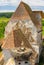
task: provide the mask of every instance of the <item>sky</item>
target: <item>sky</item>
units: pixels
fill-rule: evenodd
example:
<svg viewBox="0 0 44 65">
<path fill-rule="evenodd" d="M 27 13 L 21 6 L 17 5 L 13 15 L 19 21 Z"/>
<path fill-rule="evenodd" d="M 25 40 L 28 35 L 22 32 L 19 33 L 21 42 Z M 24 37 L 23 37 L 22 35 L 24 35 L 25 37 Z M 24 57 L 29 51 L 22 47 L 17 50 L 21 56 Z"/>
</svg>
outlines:
<svg viewBox="0 0 44 65">
<path fill-rule="evenodd" d="M 28 4 L 32 9 L 33 10 L 37 10 L 44 11 L 44 0 L 0 0 L 0 12 L 8 12 L 15 11 L 21 1 L 22 1 Z"/>
</svg>

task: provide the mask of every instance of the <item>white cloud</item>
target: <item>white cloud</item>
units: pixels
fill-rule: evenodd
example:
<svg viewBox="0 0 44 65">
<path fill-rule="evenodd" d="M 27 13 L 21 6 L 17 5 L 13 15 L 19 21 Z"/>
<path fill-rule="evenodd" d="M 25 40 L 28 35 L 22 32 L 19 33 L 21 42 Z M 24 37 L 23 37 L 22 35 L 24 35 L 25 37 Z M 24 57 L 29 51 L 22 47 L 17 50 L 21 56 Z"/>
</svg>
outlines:
<svg viewBox="0 0 44 65">
<path fill-rule="evenodd" d="M 10 5 L 11 6 L 17 6 L 20 2 L 20 0 L 0 0 L 0 6 Z"/>
<path fill-rule="evenodd" d="M 0 0 L 0 6 L 4 6 L 2 5 L 6 6 L 5 5 L 17 6 L 21 0 L 5 0 Z M 22 0 L 23 1 L 32 6 L 44 6 L 44 0 Z"/>
<path fill-rule="evenodd" d="M 14 12 L 14 10 L 0 10 L 0 12 Z"/>
<path fill-rule="evenodd" d="M 25 0 L 21 0 L 32 6 L 44 6 L 44 0 L 27 0 L 29 1 Z"/>
<path fill-rule="evenodd" d="M 17 7 L 21 0 L 4 0 L 0 0 L 0 6 L 4 6 L 8 5 L 9 6 L 13 6 Z M 44 0 L 22 0 L 23 1 L 29 5 L 30 6 L 38 6 L 36 7 L 40 6 L 44 6 Z M 2 10 L 5 11 L 10 11 L 10 10 Z M 14 10 L 11 10 L 11 12 L 12 11 Z M 36 8 L 35 7 L 35 9 L 36 9 Z M 39 7 L 39 9 L 40 9 L 40 8 Z M 44 11 L 44 10 L 43 9 L 43 11 Z"/>
<path fill-rule="evenodd" d="M 7 5 L 8 3 L 8 1 L 6 0 L 0 0 L 0 6 Z"/>
<path fill-rule="evenodd" d="M 13 6 L 17 6 L 20 2 L 20 0 L 8 0 L 8 3 Z"/>
</svg>

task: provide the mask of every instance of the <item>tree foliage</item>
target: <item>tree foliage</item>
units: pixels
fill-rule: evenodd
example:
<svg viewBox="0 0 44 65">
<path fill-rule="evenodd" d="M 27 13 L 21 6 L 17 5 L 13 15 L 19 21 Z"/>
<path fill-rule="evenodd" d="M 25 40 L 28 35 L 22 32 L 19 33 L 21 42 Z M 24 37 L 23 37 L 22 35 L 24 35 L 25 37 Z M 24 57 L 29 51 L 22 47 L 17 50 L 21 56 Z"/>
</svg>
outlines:
<svg viewBox="0 0 44 65">
<path fill-rule="evenodd" d="M 9 12 L 5 13 L 0 13 L 0 17 L 4 17 L 2 16 L 9 18 L 12 16 L 13 12 Z"/>
</svg>

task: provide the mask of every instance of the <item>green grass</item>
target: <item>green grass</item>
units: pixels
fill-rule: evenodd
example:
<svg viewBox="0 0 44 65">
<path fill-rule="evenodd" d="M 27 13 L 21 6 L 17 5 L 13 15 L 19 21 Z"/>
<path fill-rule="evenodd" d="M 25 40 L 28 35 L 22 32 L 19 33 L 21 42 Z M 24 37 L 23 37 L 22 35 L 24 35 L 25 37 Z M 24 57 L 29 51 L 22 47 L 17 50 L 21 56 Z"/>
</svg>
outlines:
<svg viewBox="0 0 44 65">
<path fill-rule="evenodd" d="M 4 22 L 8 22 L 10 18 L 2 17 L 0 17 L 0 23 Z"/>
<path fill-rule="evenodd" d="M 1 17 L 0 18 L 0 38 L 1 40 L 4 36 L 5 27 L 10 19 L 11 18 Z"/>
<path fill-rule="evenodd" d="M 41 57 L 39 65 L 44 65 L 44 63 L 43 59 L 44 57 L 41 56 L 44 55 L 42 51 L 42 55 L 39 57 Z M 43 29 L 42 34 L 44 37 L 44 19 L 42 19 L 42 31 Z M 44 42 L 42 44 L 44 47 Z"/>
<path fill-rule="evenodd" d="M 42 34 L 43 36 L 44 34 L 44 19 L 42 19 L 42 31 L 43 29 Z"/>
</svg>

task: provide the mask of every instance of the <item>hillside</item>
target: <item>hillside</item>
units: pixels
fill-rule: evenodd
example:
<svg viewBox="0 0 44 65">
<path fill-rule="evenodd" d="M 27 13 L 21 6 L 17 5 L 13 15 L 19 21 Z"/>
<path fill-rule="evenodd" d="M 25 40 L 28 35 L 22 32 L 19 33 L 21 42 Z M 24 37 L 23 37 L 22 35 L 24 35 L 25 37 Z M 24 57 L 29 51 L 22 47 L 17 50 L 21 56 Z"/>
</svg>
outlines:
<svg viewBox="0 0 44 65">
<path fill-rule="evenodd" d="M 0 17 L 5 17 L 10 18 L 12 16 L 13 12 L 3 12 L 5 13 L 0 13 Z"/>
</svg>

